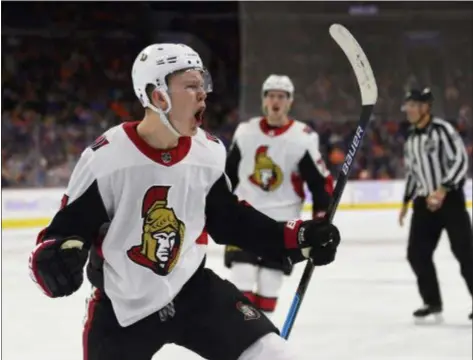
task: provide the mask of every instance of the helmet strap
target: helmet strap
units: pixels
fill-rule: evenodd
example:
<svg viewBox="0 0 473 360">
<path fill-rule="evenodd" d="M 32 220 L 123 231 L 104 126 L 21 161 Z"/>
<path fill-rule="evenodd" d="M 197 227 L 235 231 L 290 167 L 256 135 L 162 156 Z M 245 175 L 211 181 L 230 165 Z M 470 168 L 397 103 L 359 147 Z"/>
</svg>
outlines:
<svg viewBox="0 0 473 360">
<path fill-rule="evenodd" d="M 155 90 L 160 92 L 165 99 L 168 105 L 168 107 L 164 110 L 160 109 L 155 106 L 150 102 L 148 105 L 149 108 L 156 113 L 157 113 L 160 120 L 171 132 L 171 133 L 177 137 L 181 137 L 181 135 L 177 130 L 172 124 L 168 118 L 167 114 L 169 113 L 172 107 L 170 98 L 167 92 L 162 90 Z"/>
</svg>

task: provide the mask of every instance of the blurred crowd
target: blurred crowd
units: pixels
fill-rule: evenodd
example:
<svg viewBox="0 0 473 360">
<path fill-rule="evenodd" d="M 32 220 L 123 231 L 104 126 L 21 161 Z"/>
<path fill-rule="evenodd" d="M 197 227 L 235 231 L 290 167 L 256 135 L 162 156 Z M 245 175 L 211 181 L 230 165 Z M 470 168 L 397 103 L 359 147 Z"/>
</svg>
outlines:
<svg viewBox="0 0 473 360">
<path fill-rule="evenodd" d="M 453 123 L 460 131 L 471 158 L 473 145 L 472 90 L 473 81 L 472 74 L 472 24 L 466 20 L 444 18 L 413 17 L 405 11 L 404 19 L 372 18 L 367 21 L 345 20 L 362 45 L 372 66 L 377 82 L 379 93 L 371 124 L 350 177 L 356 179 L 385 179 L 400 178 L 404 177 L 403 154 L 403 144 L 409 126 L 401 109 L 404 95 L 411 88 L 431 87 L 435 98 L 433 113 Z M 327 32 L 334 19 L 322 19 L 309 9 L 299 15 L 291 15 L 291 4 L 281 4 L 279 11 L 265 12 L 261 2 L 246 2 L 245 11 L 250 15 L 242 19 L 242 49 L 249 49 L 244 57 L 241 84 L 241 96 L 246 112 L 243 117 L 257 115 L 251 111 L 258 111 L 261 84 L 268 73 L 286 73 L 295 81 L 296 91 L 292 114 L 297 118 L 311 124 L 321 137 L 321 149 L 328 161 L 332 172 L 337 173 L 355 129 L 361 106 L 358 85 L 352 69 L 344 54 Z M 468 173 L 472 175 L 472 162 Z"/>
<path fill-rule="evenodd" d="M 140 119 L 144 111 L 134 96 L 130 76 L 131 63 L 140 49 L 156 38 L 144 38 L 141 17 L 117 6 L 121 16 L 113 16 L 99 7 L 82 12 L 72 3 L 55 8 L 29 3 L 34 9 L 24 16 L 25 12 L 10 6 L 7 25 L 2 25 L 2 187 L 65 186 L 77 159 L 83 149 L 108 128 L 122 122 Z M 309 17 L 293 18 L 245 16 L 232 21 L 240 22 L 241 32 L 231 30 L 231 21 L 207 20 L 193 20 L 185 31 L 198 28 L 201 39 L 213 51 L 207 60 L 216 85 L 215 93 L 210 95 L 205 121 L 207 129 L 217 135 L 228 145 L 239 122 L 260 113 L 260 86 L 269 73 L 284 73 L 290 75 L 297 87 L 292 116 L 309 124 L 319 133 L 322 151 L 331 170 L 336 173 L 351 139 L 360 108 L 357 84 L 347 60 L 330 37 L 313 35 L 326 33 L 328 26 L 321 20 L 315 24 Z M 437 34 L 401 31 L 393 26 L 380 27 L 377 23 L 349 25 L 361 40 L 376 74 L 380 95 L 366 139 L 351 175 L 352 179 L 390 179 L 403 177 L 402 146 L 408 127 L 401 110 L 403 93 L 411 87 L 430 85 L 436 98 L 434 112 L 452 122 L 460 131 L 471 157 L 473 148 L 472 127 L 472 81 L 471 62 L 472 44 L 471 31 L 465 33 L 461 23 L 435 27 Z M 226 24 L 228 50 L 214 29 L 205 26 L 210 23 Z"/>
</svg>

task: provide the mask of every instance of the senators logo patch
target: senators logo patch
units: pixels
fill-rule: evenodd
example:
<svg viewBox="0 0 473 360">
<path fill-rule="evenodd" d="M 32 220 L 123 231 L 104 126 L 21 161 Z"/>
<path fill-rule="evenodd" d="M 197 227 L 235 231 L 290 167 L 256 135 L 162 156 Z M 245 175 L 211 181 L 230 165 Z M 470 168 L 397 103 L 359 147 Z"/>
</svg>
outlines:
<svg viewBox="0 0 473 360">
<path fill-rule="evenodd" d="M 244 315 L 244 319 L 247 320 L 255 320 L 260 318 L 261 316 L 260 312 L 254 307 L 252 306 L 239 301 L 236 305 L 237 309 Z"/>
<path fill-rule="evenodd" d="M 211 134 L 206 131 L 205 130 L 206 138 L 209 140 L 214 142 L 218 144 L 220 143 L 219 139 L 215 136 Z"/>
<path fill-rule="evenodd" d="M 154 186 L 148 189 L 143 199 L 142 209 L 143 227 L 142 237 L 140 245 L 134 246 L 127 251 L 127 255 L 132 261 L 153 271 L 158 275 L 165 276 L 171 272 L 178 260 L 185 232 L 185 226 L 183 222 L 178 219 L 173 209 L 168 206 L 168 193 L 171 186 Z"/>
<path fill-rule="evenodd" d="M 267 154 L 268 150 L 268 146 L 261 146 L 256 150 L 255 159 L 255 163 L 254 170 L 253 174 L 249 176 L 249 181 L 259 187 L 265 191 L 273 191 L 278 188 L 281 184 L 283 180 L 283 174 L 281 168 L 276 164 L 273 161 Z"/>
<path fill-rule="evenodd" d="M 306 125 L 303 130 L 303 132 L 307 133 L 309 134 L 314 132 L 312 128 L 310 126 Z"/>
<path fill-rule="evenodd" d="M 103 136 L 104 135 L 100 136 L 95 140 L 91 146 L 90 146 L 93 151 L 95 151 L 108 144 L 109 144 L 108 140 Z"/>
</svg>

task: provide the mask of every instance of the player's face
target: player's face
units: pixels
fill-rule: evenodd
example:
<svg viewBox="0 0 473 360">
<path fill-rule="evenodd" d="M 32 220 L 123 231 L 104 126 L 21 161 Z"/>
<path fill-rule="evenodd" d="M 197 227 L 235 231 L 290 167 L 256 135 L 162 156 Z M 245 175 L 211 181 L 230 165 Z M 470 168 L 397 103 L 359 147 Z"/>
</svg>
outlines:
<svg viewBox="0 0 473 360">
<path fill-rule="evenodd" d="M 192 136 L 196 134 L 198 128 L 202 123 L 202 116 L 206 106 L 205 101 L 206 97 L 206 93 L 204 89 L 204 80 L 201 74 L 198 70 L 190 70 L 172 75 L 169 81 L 169 90 L 172 108 L 169 114 L 169 119 L 178 132 L 184 136 Z"/>
<path fill-rule="evenodd" d="M 406 102 L 404 107 L 408 121 L 412 124 L 416 124 L 427 112 L 428 114 L 428 106 L 427 104 L 415 101 L 410 100 Z"/>
<path fill-rule="evenodd" d="M 266 108 L 267 114 L 269 117 L 276 118 L 286 115 L 289 111 L 292 101 L 287 93 L 288 92 L 272 90 L 267 92 L 264 98 L 263 103 L 263 107 Z"/>
</svg>

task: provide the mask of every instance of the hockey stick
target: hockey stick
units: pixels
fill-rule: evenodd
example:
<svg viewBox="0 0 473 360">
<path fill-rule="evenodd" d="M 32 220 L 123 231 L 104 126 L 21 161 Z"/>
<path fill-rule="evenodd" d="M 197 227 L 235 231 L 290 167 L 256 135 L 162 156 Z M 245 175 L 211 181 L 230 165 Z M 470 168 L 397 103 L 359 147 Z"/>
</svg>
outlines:
<svg viewBox="0 0 473 360">
<path fill-rule="evenodd" d="M 337 180 L 332 202 L 327 213 L 329 222 L 333 222 L 332 221 L 346 185 L 351 168 L 358 149 L 363 140 L 364 134 L 370 120 L 373 108 L 376 102 L 378 94 L 376 82 L 369 62 L 363 50 L 351 33 L 344 26 L 337 24 L 332 24 L 329 30 L 330 34 L 346 55 L 355 73 L 358 84 L 360 89 L 362 102 L 362 108 L 359 122 Z M 288 338 L 292 329 L 299 310 L 314 270 L 314 266 L 312 262 L 308 260 L 282 330 L 281 336 L 286 339 Z"/>
</svg>

